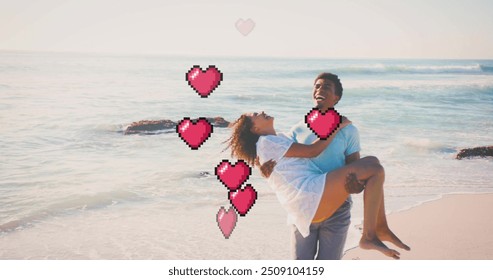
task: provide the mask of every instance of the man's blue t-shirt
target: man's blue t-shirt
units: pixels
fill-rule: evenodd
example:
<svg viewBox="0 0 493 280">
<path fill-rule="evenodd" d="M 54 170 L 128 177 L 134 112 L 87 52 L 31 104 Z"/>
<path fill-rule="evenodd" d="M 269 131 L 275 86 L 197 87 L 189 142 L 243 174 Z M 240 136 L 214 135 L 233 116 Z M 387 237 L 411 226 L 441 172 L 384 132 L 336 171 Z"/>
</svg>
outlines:
<svg viewBox="0 0 493 280">
<path fill-rule="evenodd" d="M 333 140 L 325 150 L 318 156 L 311 159 L 325 174 L 345 165 L 345 157 L 360 151 L 360 143 L 359 134 L 357 128 L 351 124 L 350 124 L 338 132 Z M 318 137 L 309 129 L 304 121 L 301 121 L 292 128 L 288 134 L 289 137 L 298 143 L 307 144 L 313 143 Z"/>
</svg>

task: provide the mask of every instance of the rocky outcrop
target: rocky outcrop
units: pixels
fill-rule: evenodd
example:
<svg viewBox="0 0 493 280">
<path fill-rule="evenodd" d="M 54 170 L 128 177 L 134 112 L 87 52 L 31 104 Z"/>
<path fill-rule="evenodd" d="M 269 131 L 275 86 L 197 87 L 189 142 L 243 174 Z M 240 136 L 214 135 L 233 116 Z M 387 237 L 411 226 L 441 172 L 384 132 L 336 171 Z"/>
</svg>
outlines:
<svg viewBox="0 0 493 280">
<path fill-rule="evenodd" d="M 469 148 L 463 149 L 457 154 L 456 159 L 468 158 L 473 157 L 493 157 L 493 146 L 484 146 L 486 147 L 481 147 Z"/>
<path fill-rule="evenodd" d="M 213 118 L 207 118 L 207 119 L 213 126 L 218 127 L 229 127 L 230 123 L 230 122 L 225 120 L 224 118 L 220 117 L 215 117 Z M 196 120 L 195 118 L 194 122 Z"/>
<path fill-rule="evenodd" d="M 147 132 L 163 130 L 172 129 L 176 127 L 177 123 L 170 120 L 159 120 L 155 121 L 147 120 L 142 120 L 144 121 L 134 122 L 131 124 L 125 129 L 124 134 L 136 134 L 140 133 L 144 134 Z"/>
<path fill-rule="evenodd" d="M 178 123 L 170 120 L 141 120 L 143 121 L 134 122 L 129 125 L 124 131 L 124 135 L 139 134 L 156 134 L 170 132 L 174 132 L 175 129 Z M 230 123 L 221 117 L 216 117 L 212 118 L 206 118 L 213 126 L 218 127 L 228 127 Z M 192 121 L 196 121 L 198 119 L 193 119 Z"/>
</svg>

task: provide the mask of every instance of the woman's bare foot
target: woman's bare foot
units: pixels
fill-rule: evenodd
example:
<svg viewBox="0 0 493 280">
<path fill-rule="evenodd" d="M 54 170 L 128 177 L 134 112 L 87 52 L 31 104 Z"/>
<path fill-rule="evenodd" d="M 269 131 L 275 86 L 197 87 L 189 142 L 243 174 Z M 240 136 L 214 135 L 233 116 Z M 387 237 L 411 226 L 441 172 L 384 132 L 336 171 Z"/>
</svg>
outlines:
<svg viewBox="0 0 493 280">
<path fill-rule="evenodd" d="M 379 240 L 380 239 L 382 241 L 387 241 L 392 243 L 396 246 L 405 250 L 410 251 L 411 249 L 408 245 L 404 244 L 389 228 L 382 230 L 377 230 L 376 234 Z"/>
<path fill-rule="evenodd" d="M 376 238 L 369 240 L 371 239 L 367 239 L 363 236 L 360 241 L 359 245 L 362 249 L 373 250 L 371 249 L 376 250 L 381 252 L 385 255 L 389 257 L 391 257 L 395 259 L 400 259 L 399 255 L 401 254 L 397 251 L 392 249 L 389 249 L 383 242 Z"/>
</svg>

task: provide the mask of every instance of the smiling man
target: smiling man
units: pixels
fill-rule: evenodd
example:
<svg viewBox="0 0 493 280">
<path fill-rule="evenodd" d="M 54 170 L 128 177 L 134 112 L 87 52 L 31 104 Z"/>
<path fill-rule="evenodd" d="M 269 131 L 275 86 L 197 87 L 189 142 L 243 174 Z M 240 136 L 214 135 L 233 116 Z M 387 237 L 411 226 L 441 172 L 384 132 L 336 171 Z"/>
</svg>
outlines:
<svg viewBox="0 0 493 280">
<path fill-rule="evenodd" d="M 291 247 L 292 257 L 295 259 L 341 259 L 350 223 L 350 213 L 352 201 L 350 196 L 337 211 L 328 219 L 319 221 L 315 218 L 310 227 L 310 235 L 304 238 L 293 224 L 292 226 Z M 354 125 L 349 125 L 338 132 L 330 145 L 317 157 L 311 159 L 316 165 L 322 173 L 330 172 L 354 161 L 360 159 L 360 144 L 358 131 Z M 315 79 L 312 97 L 317 108 L 324 112 L 336 105 L 342 97 L 343 88 L 338 76 L 330 73 L 321 73 Z M 303 120 L 292 128 L 288 136 L 292 138 L 295 142 L 306 144 L 310 144 L 318 138 L 307 126 Z"/>
</svg>

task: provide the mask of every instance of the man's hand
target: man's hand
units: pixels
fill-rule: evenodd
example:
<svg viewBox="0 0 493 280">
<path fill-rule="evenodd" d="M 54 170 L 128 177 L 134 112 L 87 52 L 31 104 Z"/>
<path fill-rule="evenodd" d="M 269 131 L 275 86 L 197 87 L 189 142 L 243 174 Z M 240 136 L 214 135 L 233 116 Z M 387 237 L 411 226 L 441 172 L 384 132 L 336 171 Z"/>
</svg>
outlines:
<svg viewBox="0 0 493 280">
<path fill-rule="evenodd" d="M 350 173 L 346 176 L 346 180 L 345 187 L 346 191 L 350 194 L 356 194 L 360 193 L 365 189 L 366 181 L 364 181 L 358 180 L 358 179 L 355 173 Z"/>
<path fill-rule="evenodd" d="M 272 173 L 275 166 L 276 166 L 277 162 L 273 160 L 268 160 L 270 161 L 265 162 L 260 168 L 261 173 L 264 178 L 269 178 L 271 174 Z"/>
</svg>

